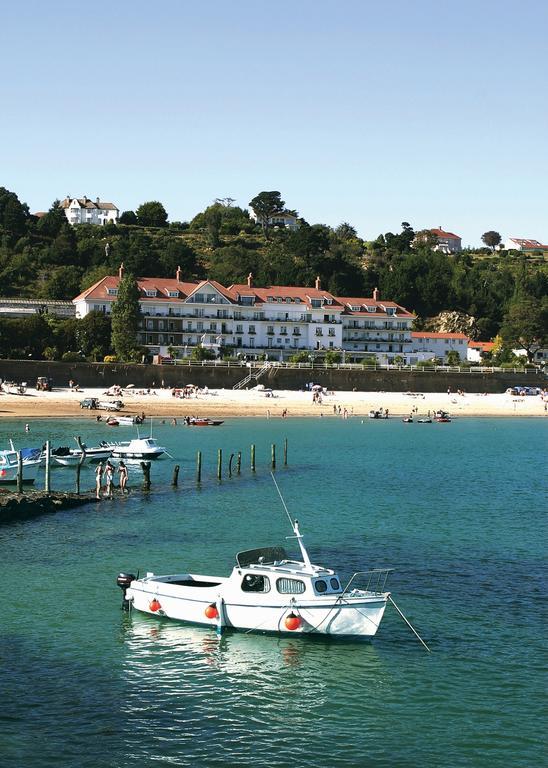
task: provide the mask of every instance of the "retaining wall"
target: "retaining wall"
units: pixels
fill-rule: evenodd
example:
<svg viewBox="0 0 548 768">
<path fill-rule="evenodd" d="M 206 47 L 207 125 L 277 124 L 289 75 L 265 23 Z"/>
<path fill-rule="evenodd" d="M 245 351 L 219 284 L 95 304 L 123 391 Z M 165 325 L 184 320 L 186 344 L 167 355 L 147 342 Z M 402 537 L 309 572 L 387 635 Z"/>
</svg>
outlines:
<svg viewBox="0 0 548 768">
<path fill-rule="evenodd" d="M 481 373 L 475 372 L 427 372 L 415 370 L 354 370 L 330 368 L 298 369 L 272 367 L 259 381 L 265 385 L 277 389 L 300 390 L 313 381 L 331 390 L 444 392 L 449 387 L 454 391 L 460 389 L 469 392 L 503 393 L 508 387 L 521 385 L 545 386 L 546 377 L 534 369 L 520 373 L 508 372 Z M 73 363 L 15 360 L 0 360 L 0 379 L 19 382 L 26 381 L 29 387 L 33 387 L 38 376 L 52 377 L 54 388 L 67 388 L 70 378 L 83 388 L 90 387 L 107 388 L 115 384 L 122 386 L 132 384 L 137 388 L 181 386 L 187 384 L 229 389 L 251 371 L 244 366 L 218 367 L 211 365 L 136 365 L 93 363 Z M 247 386 L 255 386 L 254 380 Z"/>
</svg>

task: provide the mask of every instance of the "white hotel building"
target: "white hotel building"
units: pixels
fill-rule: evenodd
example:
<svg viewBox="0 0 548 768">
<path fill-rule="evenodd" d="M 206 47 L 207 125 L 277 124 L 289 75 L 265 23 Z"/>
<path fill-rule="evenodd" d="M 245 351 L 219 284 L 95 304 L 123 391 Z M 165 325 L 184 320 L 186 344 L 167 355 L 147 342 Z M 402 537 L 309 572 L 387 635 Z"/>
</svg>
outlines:
<svg viewBox="0 0 548 768">
<path fill-rule="evenodd" d="M 370 298 L 336 297 L 321 288 L 318 278 L 313 288 L 288 286 L 254 287 L 251 274 L 245 284 L 225 287 L 215 281 L 185 282 L 178 268 L 175 278 L 138 278 L 142 319 L 139 342 L 148 348 L 151 354 L 168 355 L 168 348 L 174 348 L 176 357 L 188 357 L 196 346 L 202 346 L 219 353 L 223 347 L 233 348 L 235 354 L 250 357 L 266 354 L 270 360 L 284 360 L 299 351 L 319 352 L 330 350 L 342 350 L 347 362 L 373 356 L 381 363 L 392 362 L 396 356 L 407 362 L 411 345 L 411 329 L 415 315 L 393 302 L 381 300 L 376 289 Z M 110 313 L 118 293 L 118 286 L 123 273 L 122 264 L 118 276 L 106 276 L 74 299 L 77 317 L 81 318 L 93 310 Z"/>
</svg>

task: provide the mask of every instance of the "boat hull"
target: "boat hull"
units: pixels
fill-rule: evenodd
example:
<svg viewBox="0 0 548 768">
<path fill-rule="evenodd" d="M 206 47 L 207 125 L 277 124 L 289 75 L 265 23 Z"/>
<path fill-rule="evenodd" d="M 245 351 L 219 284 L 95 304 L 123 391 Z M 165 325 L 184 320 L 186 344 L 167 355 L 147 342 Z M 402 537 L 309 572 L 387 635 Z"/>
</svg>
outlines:
<svg viewBox="0 0 548 768">
<path fill-rule="evenodd" d="M 51 459 L 57 464 L 63 466 L 76 466 L 80 463 L 81 453 L 79 452 L 73 452 L 64 456 L 58 456 L 54 454 L 51 455 Z M 112 451 L 109 449 L 99 451 L 97 450 L 87 452 L 83 464 L 96 463 L 110 458 Z"/>
<path fill-rule="evenodd" d="M 12 485 L 17 483 L 17 466 L 0 467 L 0 485 Z M 37 477 L 40 466 L 40 461 L 29 464 L 23 463 L 23 484 L 30 484 L 34 483 Z"/>
<path fill-rule="evenodd" d="M 329 598 L 284 600 L 279 597 L 270 603 L 253 604 L 244 602 L 246 596 L 242 595 L 241 603 L 223 595 L 223 583 L 197 589 L 193 587 L 182 587 L 164 582 L 144 579 L 133 581 L 126 595 L 133 608 L 141 612 L 195 624 L 240 630 L 289 635 L 322 635 L 361 638 L 375 636 L 387 605 L 388 593 L 353 593 Z M 294 630 L 287 629 L 286 620 L 291 611 L 300 618 L 299 626 Z M 205 610 L 212 605 L 216 606 L 217 616 L 208 619 Z"/>
</svg>

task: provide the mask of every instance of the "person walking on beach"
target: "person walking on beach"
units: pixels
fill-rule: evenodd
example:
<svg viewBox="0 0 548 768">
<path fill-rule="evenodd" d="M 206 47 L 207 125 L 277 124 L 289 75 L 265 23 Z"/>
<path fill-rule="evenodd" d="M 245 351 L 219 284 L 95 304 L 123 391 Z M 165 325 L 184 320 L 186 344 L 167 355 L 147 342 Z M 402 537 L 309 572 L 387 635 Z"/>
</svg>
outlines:
<svg viewBox="0 0 548 768">
<path fill-rule="evenodd" d="M 128 475 L 127 468 L 124 462 L 120 460 L 119 464 L 118 469 L 120 481 L 120 488 L 122 493 L 127 493 L 127 485 Z"/>
<path fill-rule="evenodd" d="M 107 462 L 105 470 L 106 484 L 106 488 L 105 497 L 109 498 L 113 498 L 113 485 L 114 467 L 108 460 Z"/>
<path fill-rule="evenodd" d="M 95 471 L 96 485 L 96 498 L 99 499 L 101 498 L 102 485 L 103 469 L 103 464 L 101 461 L 97 466 Z"/>
</svg>

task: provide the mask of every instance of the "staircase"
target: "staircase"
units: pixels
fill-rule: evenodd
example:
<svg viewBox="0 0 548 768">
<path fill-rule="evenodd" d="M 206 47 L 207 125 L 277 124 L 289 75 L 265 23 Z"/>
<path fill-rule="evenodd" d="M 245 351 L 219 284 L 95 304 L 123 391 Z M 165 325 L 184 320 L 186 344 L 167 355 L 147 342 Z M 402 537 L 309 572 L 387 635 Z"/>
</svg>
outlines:
<svg viewBox="0 0 548 768">
<path fill-rule="evenodd" d="M 270 366 L 269 362 L 267 360 L 257 371 L 253 373 L 249 373 L 245 378 L 233 385 L 233 390 L 237 390 L 243 388 L 253 380 L 257 381 L 269 370 Z"/>
</svg>

